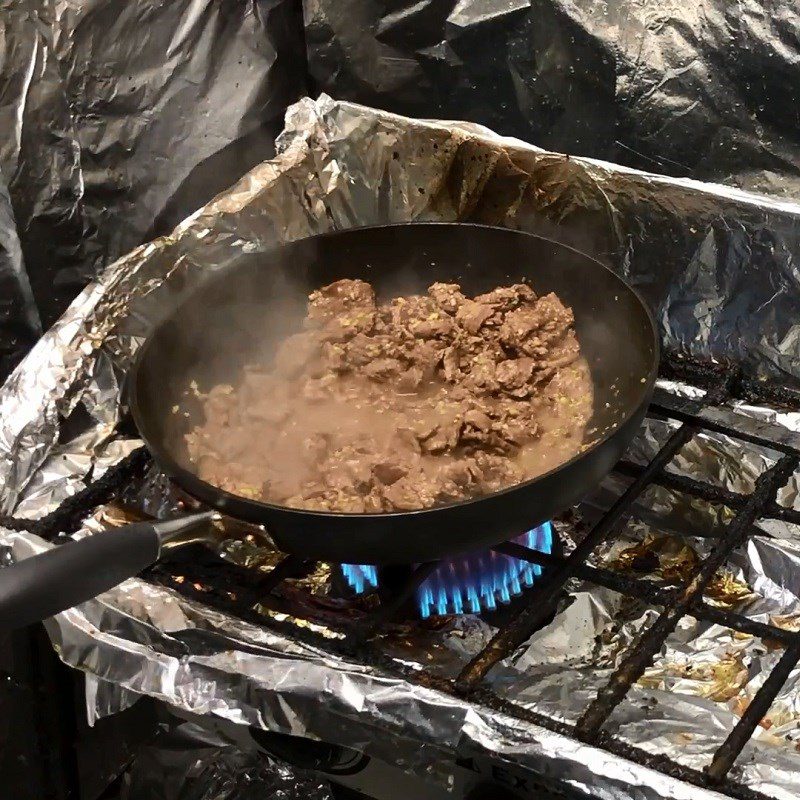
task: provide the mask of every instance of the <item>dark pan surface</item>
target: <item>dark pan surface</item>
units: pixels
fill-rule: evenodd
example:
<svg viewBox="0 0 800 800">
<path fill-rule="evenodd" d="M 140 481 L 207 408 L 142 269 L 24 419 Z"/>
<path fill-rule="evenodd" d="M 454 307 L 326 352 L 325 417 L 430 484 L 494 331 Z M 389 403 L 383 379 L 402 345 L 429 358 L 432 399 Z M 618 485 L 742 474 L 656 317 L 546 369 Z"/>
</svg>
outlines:
<svg viewBox="0 0 800 800">
<path fill-rule="evenodd" d="M 252 254 L 214 275 L 187 298 L 151 333 L 141 350 L 131 380 L 131 408 L 140 433 L 161 467 L 192 495 L 230 515 L 265 525 L 282 550 L 321 560 L 364 563 L 418 562 L 497 543 L 527 530 L 578 501 L 610 471 L 639 427 L 654 384 L 658 360 L 657 332 L 650 313 L 636 293 L 601 263 L 565 246 L 532 235 L 505 229 L 463 224 L 424 223 L 355 229 L 305 239 L 267 253 Z M 361 278 L 372 283 L 381 299 L 423 291 L 434 281 L 460 282 L 467 295 L 488 291 L 500 285 L 526 280 L 540 294 L 554 291 L 575 313 L 577 335 L 592 372 L 595 399 L 584 452 L 543 476 L 494 494 L 459 503 L 411 512 L 383 514 L 334 514 L 286 508 L 231 495 L 199 479 L 192 470 L 182 438 L 198 419 L 183 393 L 193 380 L 204 391 L 222 380 L 234 382 L 243 363 L 270 350 L 299 323 L 308 292 L 340 278 Z M 174 405 L 189 413 L 172 413 Z"/>
</svg>

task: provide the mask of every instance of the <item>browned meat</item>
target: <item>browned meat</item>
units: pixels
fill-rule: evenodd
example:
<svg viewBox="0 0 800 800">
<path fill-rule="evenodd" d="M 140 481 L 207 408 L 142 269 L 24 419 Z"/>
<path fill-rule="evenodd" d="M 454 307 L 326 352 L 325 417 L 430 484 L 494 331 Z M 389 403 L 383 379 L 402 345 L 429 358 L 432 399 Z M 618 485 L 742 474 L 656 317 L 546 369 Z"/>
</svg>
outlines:
<svg viewBox="0 0 800 800">
<path fill-rule="evenodd" d="M 509 287 L 499 287 L 486 294 L 480 295 L 475 298 L 477 302 L 490 305 L 496 310 L 507 312 L 517 308 L 521 305 L 533 303 L 536 299 L 536 295 L 532 288 L 524 284 L 516 284 Z"/>
<path fill-rule="evenodd" d="M 456 284 L 433 283 L 425 296 L 400 297 L 378 307 L 372 287 L 362 281 L 342 279 L 311 294 L 303 329 L 285 339 L 276 349 L 271 362 L 246 366 L 238 386 L 218 385 L 202 397 L 206 418 L 186 437 L 189 454 L 202 478 L 235 493 L 301 508 L 356 513 L 413 510 L 501 489 L 550 469 L 579 451 L 592 403 L 591 381 L 574 333 L 572 313 L 552 294 L 540 298 L 525 284 L 501 287 L 470 300 Z"/>
<path fill-rule="evenodd" d="M 312 321 L 328 321 L 350 315 L 374 313 L 376 308 L 374 291 L 370 285 L 363 281 L 346 279 L 338 281 L 312 293 L 309 297 L 308 312 L 308 319 Z"/>
<path fill-rule="evenodd" d="M 460 286 L 457 284 L 433 283 L 428 290 L 428 294 L 434 301 L 439 308 L 451 315 L 455 315 L 461 305 L 465 302 L 465 298 L 460 290 Z"/>
<path fill-rule="evenodd" d="M 535 303 L 523 306 L 508 313 L 501 329 L 501 340 L 506 346 L 520 354 L 528 355 L 537 359 L 547 359 L 557 345 L 564 345 L 567 338 L 575 338 L 572 329 L 574 318 L 571 310 L 563 306 L 556 296 L 552 293 L 539 299 Z M 577 357 L 577 347 L 575 347 L 575 357 Z"/>
<path fill-rule="evenodd" d="M 465 330 L 471 334 L 477 334 L 486 321 L 494 314 L 494 309 L 491 305 L 470 300 L 466 300 L 458 309 L 456 315 L 456 319 Z"/>
</svg>

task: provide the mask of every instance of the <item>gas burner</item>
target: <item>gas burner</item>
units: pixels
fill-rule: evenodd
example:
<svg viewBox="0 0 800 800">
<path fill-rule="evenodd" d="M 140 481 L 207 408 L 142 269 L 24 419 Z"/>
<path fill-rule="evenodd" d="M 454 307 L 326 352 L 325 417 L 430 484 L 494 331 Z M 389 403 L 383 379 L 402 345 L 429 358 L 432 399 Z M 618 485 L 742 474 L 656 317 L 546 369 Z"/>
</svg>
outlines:
<svg viewBox="0 0 800 800">
<path fill-rule="evenodd" d="M 489 550 L 472 552 L 446 559 L 439 563 L 431 574 L 416 590 L 417 607 L 423 620 L 432 615 L 475 613 L 496 610 L 498 603 L 508 603 L 526 587 L 530 587 L 541 573 L 540 566 Z M 377 566 L 342 564 L 342 572 L 349 586 L 359 595 L 378 587 L 381 582 Z M 551 524 L 546 522 L 511 541 L 549 555 L 553 545 L 553 533 Z"/>
</svg>

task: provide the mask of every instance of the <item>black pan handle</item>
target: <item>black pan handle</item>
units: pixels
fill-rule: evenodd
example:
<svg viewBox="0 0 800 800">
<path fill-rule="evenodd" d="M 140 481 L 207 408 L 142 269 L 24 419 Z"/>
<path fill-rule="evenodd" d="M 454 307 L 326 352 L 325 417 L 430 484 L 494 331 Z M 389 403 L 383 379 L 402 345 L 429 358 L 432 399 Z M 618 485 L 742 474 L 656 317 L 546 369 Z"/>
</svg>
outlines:
<svg viewBox="0 0 800 800">
<path fill-rule="evenodd" d="M 213 512 L 194 515 L 164 522 L 139 522 L 111 531 L 93 535 L 61 545 L 0 570 L 0 631 L 11 630 L 43 620 L 112 588 L 157 561 L 163 545 L 189 531 L 208 524 L 216 516 Z"/>
</svg>

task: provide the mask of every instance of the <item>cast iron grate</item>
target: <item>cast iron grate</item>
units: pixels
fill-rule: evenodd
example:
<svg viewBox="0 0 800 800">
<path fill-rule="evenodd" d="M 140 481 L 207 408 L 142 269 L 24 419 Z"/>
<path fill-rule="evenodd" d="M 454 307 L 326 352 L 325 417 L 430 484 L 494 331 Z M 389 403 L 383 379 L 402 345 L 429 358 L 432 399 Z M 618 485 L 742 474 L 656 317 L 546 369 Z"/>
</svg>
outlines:
<svg viewBox="0 0 800 800">
<path fill-rule="evenodd" d="M 374 609 L 357 611 L 349 621 L 335 615 L 319 621 L 342 634 L 334 640 L 309 629 L 263 615 L 254 608 L 257 604 L 275 611 L 298 614 L 297 606 L 276 590 L 288 580 L 308 573 L 316 566 L 296 556 L 287 556 L 266 574 L 223 561 L 209 552 L 162 562 L 147 572 L 145 577 L 242 619 L 274 628 L 343 656 L 359 658 L 387 671 L 580 740 L 685 781 L 747 800 L 765 797 L 735 781 L 728 773 L 800 658 L 800 634 L 755 621 L 730 610 L 714 607 L 703 600 L 704 590 L 731 553 L 754 534 L 753 523 L 759 518 L 778 519 L 800 524 L 800 512 L 777 504 L 777 494 L 800 464 L 800 448 L 765 435 L 740 430 L 702 416 L 704 410 L 735 399 L 800 411 L 800 392 L 748 379 L 736 366 L 709 365 L 668 357 L 662 364 L 662 376 L 682 380 L 708 390 L 702 401 L 690 401 L 661 393 L 649 408 L 648 416 L 678 422 L 677 428 L 647 465 L 620 462 L 614 471 L 633 481 L 568 556 L 544 554 L 515 543 L 498 544 L 496 551 L 549 568 L 534 586 L 524 593 L 521 613 L 500 627 L 485 649 L 475 656 L 454 681 L 401 668 L 372 645 L 373 637 L 393 620 L 437 564 L 421 564 Z M 784 647 L 783 655 L 703 772 L 621 742 L 602 727 L 657 655 L 668 636 L 685 615 L 777 642 Z M 511 653 L 550 618 L 566 583 L 575 577 L 662 608 L 659 616 L 623 656 L 620 664 L 575 725 L 556 721 L 495 695 L 483 680 L 492 667 Z M 646 489 L 653 484 L 734 510 L 734 518 L 715 532 L 708 555 L 700 561 L 683 585 L 667 590 L 654 582 L 590 565 L 589 557 L 621 524 Z M 743 495 L 705 482 L 664 471 L 669 462 L 696 433 L 709 430 L 776 451 L 782 457 L 758 478 L 753 493 Z M 142 477 L 150 460 L 143 450 L 134 453 L 45 518 L 34 522 L 0 516 L 0 526 L 29 530 L 49 539 L 77 530 L 83 518 Z"/>
</svg>

